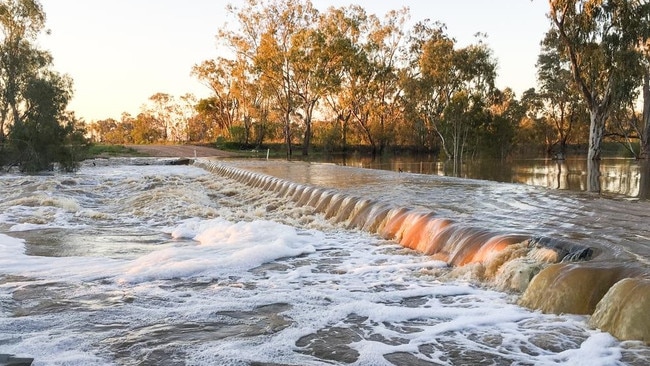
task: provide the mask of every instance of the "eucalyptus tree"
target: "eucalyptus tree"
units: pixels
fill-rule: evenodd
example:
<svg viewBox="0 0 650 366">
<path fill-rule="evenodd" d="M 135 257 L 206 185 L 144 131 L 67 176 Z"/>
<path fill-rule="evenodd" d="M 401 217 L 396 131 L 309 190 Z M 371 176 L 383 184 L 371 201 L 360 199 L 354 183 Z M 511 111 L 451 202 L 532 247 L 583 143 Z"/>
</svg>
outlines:
<svg viewBox="0 0 650 366">
<path fill-rule="evenodd" d="M 173 96 L 167 93 L 159 92 L 150 96 L 148 100 L 149 105 L 145 105 L 145 110 L 142 112 L 150 117 L 146 118 L 151 121 L 151 124 L 160 131 L 157 135 L 159 136 L 156 140 L 161 140 L 166 143 L 169 139 L 173 123 L 173 115 L 172 117 L 173 106 L 175 102 Z"/>
<path fill-rule="evenodd" d="M 637 111 L 637 99 L 628 99 L 620 102 L 613 110 L 609 119 L 607 136 L 613 140 L 617 141 L 622 144 L 629 153 L 637 159 L 642 158 L 642 153 L 647 142 L 645 127 L 643 121 L 643 114 Z M 639 144 L 635 144 L 638 140 Z"/>
<path fill-rule="evenodd" d="M 136 144 L 149 144 L 157 142 L 164 141 L 163 131 L 160 126 L 160 118 L 147 111 L 142 111 L 134 118 L 129 121 L 131 127 L 129 130 L 129 137 L 132 142 Z"/>
<path fill-rule="evenodd" d="M 552 150 L 552 146 L 555 144 L 557 135 L 550 123 L 548 122 L 544 111 L 546 107 L 545 102 L 535 88 L 530 88 L 523 92 L 520 101 L 525 114 L 522 118 L 515 137 L 516 143 L 522 152 L 537 152 L 539 146 L 543 146 L 543 151 L 548 152 Z"/>
<path fill-rule="evenodd" d="M 317 27 L 302 29 L 295 34 L 292 44 L 291 57 L 294 62 L 293 90 L 299 102 L 297 109 L 303 112 L 303 120 L 305 128 L 302 155 L 308 155 L 312 135 L 311 124 L 315 108 L 320 100 L 337 92 L 340 88 L 345 69 L 353 55 L 352 45 L 346 33 L 353 29 L 354 24 L 350 24 L 351 20 L 346 18 L 344 12 L 331 8 L 328 12 L 319 15 Z"/>
<path fill-rule="evenodd" d="M 471 151 L 476 155 L 481 136 L 477 134 L 488 120 L 489 116 L 487 109 L 490 104 L 490 98 L 494 91 L 494 80 L 496 76 L 496 61 L 492 58 L 491 51 L 483 42 L 478 43 L 456 50 L 453 58 L 454 72 L 454 83 L 458 87 L 452 91 L 450 103 L 443 109 L 442 128 L 448 135 L 447 141 L 451 141 L 453 159 L 457 168 L 467 152 Z"/>
<path fill-rule="evenodd" d="M 157 133 L 146 132 L 148 138 L 147 142 L 172 142 L 176 143 L 188 141 L 188 122 L 195 110 L 196 101 L 194 96 L 188 93 L 177 98 L 167 93 L 159 92 L 152 95 L 148 98 L 148 103 L 143 105 L 140 113 L 138 117 L 142 125 L 146 129 L 157 129 Z M 152 136 L 157 136 L 154 140 Z"/>
<path fill-rule="evenodd" d="M 93 142 L 116 144 L 121 144 L 125 143 L 124 135 L 121 134 L 122 126 L 118 121 L 112 118 L 100 120 L 92 122 L 89 126 L 88 131 Z"/>
<path fill-rule="evenodd" d="M 373 70 L 365 52 L 358 58 L 358 62 L 355 66 L 350 79 L 347 83 L 347 88 L 342 89 L 340 93 L 340 100 L 349 113 L 349 117 L 352 123 L 351 129 L 360 142 L 364 142 L 370 146 L 374 153 L 377 149 L 377 143 L 375 135 L 371 129 L 372 120 L 371 115 L 373 108 L 370 92 L 368 88 L 372 80 Z"/>
<path fill-rule="evenodd" d="M 112 118 L 94 121 L 88 125 L 88 130 L 92 142 L 115 144 L 129 144 L 133 143 L 134 118 L 128 113 L 123 112 L 119 121 Z"/>
<path fill-rule="evenodd" d="M 550 10 L 549 16 L 553 26 L 549 32 L 557 32 L 561 53 L 570 62 L 573 79 L 590 113 L 590 128 L 588 160 L 598 160 L 601 155 L 601 145 L 605 130 L 605 124 L 613 106 L 634 90 L 634 75 L 630 74 L 638 60 L 635 49 L 638 45 L 638 27 L 644 25 L 638 19 L 648 19 L 648 4 L 641 1 L 617 0 L 549 0 Z"/>
<path fill-rule="evenodd" d="M 1 149 L 7 149 L 0 156 L 3 160 L 0 164 L 18 165 L 22 171 L 37 171 L 51 168 L 56 161 L 62 168 L 68 170 L 76 168 L 78 162 L 82 157 L 80 153 L 86 145 L 81 122 L 73 114 L 65 111 L 72 96 L 72 80 L 51 70 L 52 58 L 48 52 L 40 50 L 36 47 L 36 38 L 43 31 L 45 23 L 45 14 L 40 3 L 35 0 L 9 0 L 0 2 L 0 28 L 3 37 L 0 42 L 0 137 Z"/>
<path fill-rule="evenodd" d="M 304 28 L 294 34 L 291 44 L 290 55 L 293 65 L 292 69 L 291 88 L 296 98 L 295 113 L 301 117 L 304 125 L 304 132 L 302 150 L 302 155 L 308 155 L 311 141 L 312 133 L 311 127 L 314 110 L 329 82 L 329 63 L 334 62 L 335 58 L 330 58 L 325 49 L 325 36 L 318 29 Z"/>
<path fill-rule="evenodd" d="M 373 154 L 382 153 L 394 137 L 395 128 L 394 124 L 401 119 L 399 115 L 400 97 L 402 93 L 399 77 L 402 61 L 403 27 L 409 15 L 408 8 L 388 12 L 383 20 L 374 15 L 367 15 L 363 9 L 350 7 L 351 28 L 349 29 L 352 43 L 346 46 L 348 58 L 344 63 L 344 76 L 336 97 L 330 103 L 338 108 L 337 117 L 342 121 L 352 120 L 360 136 L 371 147 Z"/>
<path fill-rule="evenodd" d="M 408 7 L 403 9 L 389 11 L 381 21 L 376 17 L 369 17 L 369 28 L 367 40 L 363 46 L 367 55 L 369 68 L 366 76 L 370 78 L 364 88 L 366 102 L 369 108 L 369 123 L 363 127 L 372 144 L 372 152 L 381 154 L 395 136 L 396 128 L 395 124 L 402 119 L 400 107 L 403 92 L 399 76 L 405 64 L 403 57 L 404 35 L 404 26 L 410 15 Z"/>
<path fill-rule="evenodd" d="M 580 129 L 580 125 L 584 120 L 586 107 L 580 95 L 573 82 L 573 78 L 568 60 L 558 52 L 558 44 L 559 40 L 556 32 L 548 32 L 542 43 L 542 49 L 537 62 L 537 77 L 540 88 L 537 96 L 542 103 L 542 115 L 556 135 L 547 147 L 547 153 L 551 153 L 553 146 L 557 145 L 556 157 L 566 157 L 568 143 L 577 133 Z"/>
<path fill-rule="evenodd" d="M 416 23 L 411 34 L 409 51 L 411 77 L 407 78 L 409 98 L 407 104 L 411 117 L 422 120 L 439 139 L 441 147 L 448 159 L 461 160 L 470 143 L 470 139 L 474 139 L 478 136 L 472 136 L 481 122 L 481 110 L 489 105 L 487 100 L 493 91 L 496 74 L 496 63 L 488 46 L 481 41 L 458 49 L 455 40 L 447 35 L 445 24 L 424 22 Z"/>
<path fill-rule="evenodd" d="M 9 131 L 8 142 L 12 164 L 17 164 L 23 172 L 33 172 L 51 169 L 54 162 L 58 162 L 61 168 L 67 171 L 74 170 L 83 157 L 82 153 L 86 145 L 85 132 L 80 121 L 75 118 L 73 114 L 65 112 L 66 107 L 72 95 L 72 83 L 71 79 L 53 72 L 41 72 L 38 77 L 30 78 L 22 93 L 24 109 L 20 114 L 20 119 L 15 120 Z"/>
<path fill-rule="evenodd" d="M 183 142 L 189 142 L 189 126 L 190 122 L 196 113 L 194 108 L 197 102 L 197 99 L 195 95 L 191 93 L 185 93 L 178 98 L 173 111 L 177 122 L 174 126 L 172 133 L 174 141 Z"/>
<path fill-rule="evenodd" d="M 210 89 L 212 93 L 211 97 L 203 99 L 197 104 L 197 111 L 212 120 L 212 124 L 216 125 L 227 134 L 230 134 L 233 127 L 238 117 L 240 100 L 235 96 L 235 86 L 239 82 L 236 69 L 240 67 L 236 61 L 221 57 L 211 60 L 207 60 L 193 67 L 192 74 L 205 83 Z"/>
<path fill-rule="evenodd" d="M 639 157 L 646 159 L 650 159 L 650 41 L 647 39 L 641 46 L 642 53 L 644 57 L 643 58 L 645 68 L 643 72 L 642 92 L 643 94 L 643 109 L 642 107 L 641 117 L 643 125 L 643 132 L 641 135 L 641 150 Z M 650 19 L 646 18 L 646 25 L 650 24 Z"/>
<path fill-rule="evenodd" d="M 278 125 L 282 125 L 282 117 L 278 109 L 274 107 L 275 103 L 272 91 L 272 86 L 257 82 L 255 69 L 247 68 L 243 62 L 237 62 L 238 68 L 234 71 L 237 76 L 237 83 L 233 86 L 234 90 L 234 96 L 238 102 L 239 112 L 240 119 L 244 126 L 247 135 L 251 136 L 256 148 L 260 147 L 266 138 L 276 136 L 277 129 Z"/>
<path fill-rule="evenodd" d="M 622 105 L 616 110 L 628 114 L 622 122 L 622 130 L 633 130 L 639 141 L 638 153 L 633 149 L 633 153 L 638 157 L 644 159 L 650 159 L 650 2 L 646 0 L 634 0 L 630 5 L 624 18 L 629 24 L 625 36 L 633 46 L 637 58 L 636 62 L 628 64 L 628 73 L 633 74 L 637 78 L 636 83 L 638 94 L 634 93 L 627 94 L 628 98 L 623 100 Z M 641 101 L 641 112 L 636 107 L 640 97 Z"/>
<path fill-rule="evenodd" d="M 263 1 L 247 0 L 241 8 L 229 5 L 227 10 L 236 16 L 240 26 L 238 30 L 221 29 L 218 35 L 235 53 L 239 62 L 246 62 L 254 71 L 263 91 L 271 96 L 282 115 L 284 140 L 287 151 L 287 157 L 292 156 L 292 130 L 291 125 L 297 109 L 297 97 L 294 93 L 295 59 L 292 54 L 293 44 L 296 40 L 295 34 L 311 27 L 316 21 L 318 12 L 309 1 L 291 0 L 273 0 Z"/>
<path fill-rule="evenodd" d="M 223 129 L 217 124 L 220 119 L 214 108 L 215 103 L 209 98 L 204 98 L 199 100 L 194 106 L 195 114 L 188 121 L 188 139 L 192 142 L 215 142 Z"/>
<path fill-rule="evenodd" d="M 448 158 L 454 157 L 447 144 L 447 134 L 443 133 L 442 119 L 444 109 L 451 102 L 452 92 L 456 90 L 454 74 L 454 54 L 455 40 L 446 34 L 446 26 L 440 22 L 431 23 L 427 20 L 415 24 L 410 34 L 409 45 L 410 64 L 408 77 L 403 79 L 406 94 L 404 100 L 413 124 L 421 121 L 426 127 L 428 137 L 432 139 L 434 134 L 439 138 L 440 146 Z"/>
<path fill-rule="evenodd" d="M 129 113 L 123 112 L 120 117 L 120 121 L 119 124 L 120 128 L 118 133 L 122 138 L 123 143 L 134 143 L 134 139 L 133 137 L 136 124 L 136 118 Z"/>
<path fill-rule="evenodd" d="M 348 135 L 355 97 L 364 88 L 359 81 L 367 61 L 366 56 L 361 46 L 361 40 L 365 35 L 364 30 L 366 26 L 368 17 L 364 9 L 356 4 L 345 7 L 338 8 L 330 7 L 319 19 L 319 30 L 325 35 L 328 49 L 335 61 L 329 71 L 329 90 L 324 96 L 327 105 L 333 113 L 340 132 L 340 141 L 342 149 L 346 152 L 348 141 Z"/>
<path fill-rule="evenodd" d="M 516 143 L 517 132 L 522 122 L 525 119 L 527 110 L 525 104 L 518 100 L 513 90 L 508 87 L 503 90 L 495 89 L 488 101 L 488 105 L 484 112 L 485 117 L 483 121 L 480 125 L 479 135 L 480 143 L 477 147 L 480 151 L 481 156 L 485 155 L 495 158 L 504 159 L 510 155 Z"/>
<path fill-rule="evenodd" d="M 0 44 L 0 89 L 2 93 L 0 97 L 0 143 L 4 142 L 7 130 L 10 125 L 21 122 L 24 108 L 24 92 L 33 76 L 41 69 L 50 65 L 52 60 L 49 54 L 35 48 L 33 43 L 38 35 L 43 31 L 45 24 L 45 14 L 40 3 L 34 0 L 10 0 L 0 2 L 0 27 L 3 37 Z"/>
<path fill-rule="evenodd" d="M 562 54 L 569 60 L 574 81 L 588 108 L 590 116 L 587 191 L 600 192 L 599 162 L 606 122 L 615 106 L 623 100 L 629 99 L 635 88 L 635 81 L 639 79 L 635 73 L 639 64 L 639 36 L 647 26 L 649 7 L 645 1 L 613 0 L 549 0 L 550 9 L 549 16 L 553 25 L 551 32 L 557 32 L 560 41 Z"/>
</svg>

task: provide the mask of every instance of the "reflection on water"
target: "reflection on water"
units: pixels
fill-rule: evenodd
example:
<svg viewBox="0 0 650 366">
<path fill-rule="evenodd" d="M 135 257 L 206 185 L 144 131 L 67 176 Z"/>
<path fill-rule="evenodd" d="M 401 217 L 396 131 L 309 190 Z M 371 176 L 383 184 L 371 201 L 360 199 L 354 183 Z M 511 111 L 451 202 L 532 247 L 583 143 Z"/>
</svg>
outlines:
<svg viewBox="0 0 650 366">
<path fill-rule="evenodd" d="M 431 157 L 410 156 L 400 157 L 378 158 L 353 156 L 351 157 L 329 157 L 326 162 L 356 167 L 446 176 L 525 184 L 563 190 L 599 192 L 606 195 L 621 195 L 643 199 L 650 198 L 650 162 L 624 158 L 609 158 L 593 163 L 592 174 L 588 174 L 589 170 L 587 158 L 569 158 L 565 160 L 539 159 L 527 159 L 506 161 L 489 159 L 462 162 L 459 170 L 452 161 L 438 161 Z"/>
</svg>

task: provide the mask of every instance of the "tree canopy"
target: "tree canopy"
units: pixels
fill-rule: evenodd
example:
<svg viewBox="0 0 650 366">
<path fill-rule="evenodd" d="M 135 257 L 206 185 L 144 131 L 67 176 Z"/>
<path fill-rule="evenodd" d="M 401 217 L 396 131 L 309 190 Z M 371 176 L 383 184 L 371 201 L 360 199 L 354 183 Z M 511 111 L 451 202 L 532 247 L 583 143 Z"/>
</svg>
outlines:
<svg viewBox="0 0 650 366">
<path fill-rule="evenodd" d="M 429 153 L 453 160 L 481 157 L 507 158 L 515 153 L 543 153 L 563 159 L 571 150 L 585 152 L 591 162 L 600 159 L 603 141 L 623 142 L 634 157 L 650 157 L 650 59 L 648 55 L 649 9 L 648 1 L 602 0 L 549 0 L 549 30 L 540 43 L 536 84 L 519 96 L 509 87 L 498 88 L 495 84 L 500 66 L 490 46 L 489 35 L 477 33 L 473 41 L 461 43 L 449 34 L 445 24 L 427 20 L 412 22 L 409 8 L 393 10 L 380 17 L 354 5 L 317 10 L 309 0 L 246 0 L 225 7 L 235 21 L 219 28 L 216 37 L 220 48 L 219 57 L 198 62 L 191 72 L 211 90 L 211 96 L 201 99 L 154 96 L 137 117 L 123 116 L 122 121 L 109 120 L 93 123 L 91 129 L 99 141 L 124 141 L 148 143 L 164 141 L 216 142 L 230 141 L 242 147 L 256 148 L 268 143 L 283 144 L 289 158 L 297 146 L 308 155 L 314 144 L 325 151 L 345 151 L 362 148 L 374 154 L 406 150 Z"/>
<path fill-rule="evenodd" d="M 601 158 L 601 146 L 606 130 L 606 125 L 612 114 L 624 102 L 635 98 L 643 73 L 643 49 L 647 43 L 649 35 L 650 4 L 644 1 L 614 0 L 549 0 L 550 10 L 549 17 L 552 23 L 547 39 L 557 38 L 558 55 L 568 62 L 575 88 L 586 105 L 590 117 L 588 159 L 590 166 L 588 185 L 588 191 L 599 191 L 598 166 L 593 162 Z M 647 152 L 647 146 L 641 149 Z"/>
<path fill-rule="evenodd" d="M 59 163 L 60 167 L 66 170 L 74 169 L 81 156 L 81 150 L 86 143 L 82 127 L 73 114 L 65 111 L 72 96 L 72 80 L 51 70 L 52 58 L 49 53 L 35 47 L 35 38 L 44 31 L 45 17 L 41 4 L 35 0 L 9 0 L 0 2 L 0 28 L 3 36 L 0 42 L 0 156 L 0 165 L 18 166 L 21 171 L 37 171 L 52 168 L 53 163 Z"/>
</svg>

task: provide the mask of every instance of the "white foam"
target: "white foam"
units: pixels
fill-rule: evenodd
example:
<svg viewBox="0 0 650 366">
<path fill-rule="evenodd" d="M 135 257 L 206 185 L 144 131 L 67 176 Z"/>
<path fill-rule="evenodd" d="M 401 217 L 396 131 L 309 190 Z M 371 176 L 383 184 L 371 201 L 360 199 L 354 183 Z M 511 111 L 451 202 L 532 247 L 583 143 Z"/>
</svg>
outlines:
<svg viewBox="0 0 650 366">
<path fill-rule="evenodd" d="M 24 240 L 19 239 L 11 237 L 7 235 L 0 233 L 0 252 L 3 255 L 0 255 L 0 268 L 4 267 L 1 264 L 6 263 L 4 264 L 12 263 L 24 256 L 25 248 L 24 244 Z"/>
<path fill-rule="evenodd" d="M 172 238 L 190 238 L 198 241 L 196 246 L 183 246 L 154 251 L 130 263 L 121 281 L 134 282 L 155 279 L 183 278 L 199 276 L 223 277 L 234 271 L 245 271 L 278 258 L 291 257 L 314 252 L 314 243 L 318 241 L 319 236 L 314 233 L 301 235 L 292 227 L 268 221 L 261 221 L 232 223 L 223 219 L 203 220 L 190 220 L 171 230 Z"/>
<path fill-rule="evenodd" d="M 592 332 L 591 336 L 582 343 L 579 348 L 566 350 L 559 353 L 548 358 L 549 364 L 553 362 L 557 364 L 561 364 L 583 366 L 604 366 L 617 364 L 621 358 L 621 353 L 620 346 L 615 338 L 608 333 Z"/>
<path fill-rule="evenodd" d="M 431 261 L 425 261 L 413 263 L 391 263 L 393 264 L 382 263 L 379 265 L 361 265 L 355 268 L 350 271 L 358 275 L 362 275 L 373 272 L 380 271 L 393 271 L 408 270 L 419 269 L 442 268 L 449 266 L 445 261 L 437 260 L 433 260 Z"/>
<path fill-rule="evenodd" d="M 444 267 L 443 263 L 411 252 L 366 233 L 346 230 L 278 199 L 272 203 L 273 209 L 259 209 L 273 199 L 261 192 L 193 167 L 176 166 L 84 167 L 76 178 L 75 190 L 56 191 L 80 205 L 76 211 L 48 205 L 48 215 L 32 211 L 38 207 L 2 206 L 2 220 L 20 229 L 38 230 L 43 227 L 29 222 L 36 217 L 48 217 L 44 225 L 60 225 L 76 235 L 78 227 L 89 227 L 92 235 L 109 238 L 159 230 L 164 233 L 119 260 L 112 257 L 124 243 L 100 243 L 106 247 L 90 256 L 42 257 L 25 254 L 27 242 L 0 233 L 0 352 L 36 358 L 35 365 L 110 365 L 123 362 L 115 359 L 117 346 L 127 363 L 137 363 L 157 349 L 177 350 L 187 364 L 243 365 L 253 362 L 317 365 L 331 362 L 309 355 L 309 347 L 299 348 L 297 342 L 307 336 L 322 342 L 337 342 L 338 331 L 348 330 L 357 337 L 342 345 L 360 353 L 354 365 L 386 365 L 385 355 L 403 351 L 425 361 L 451 364 L 447 358 L 455 349 L 495 359 L 495 363 L 541 364 L 617 364 L 621 359 L 621 344 L 607 334 L 588 329 L 585 318 L 547 315 L 519 308 L 507 294 L 485 290 L 463 282 L 443 283 L 424 269 Z M 63 177 L 34 177 L 32 182 L 3 180 L 14 192 Z M 283 303 L 281 314 L 265 315 L 258 307 Z M 154 203 L 140 206 L 138 217 L 126 202 L 135 202 L 140 197 Z M 187 334 L 187 325 L 213 325 L 208 329 Z M 533 341 L 537 336 L 553 346 L 548 348 Z M 79 246 L 98 244 L 89 238 Z M 240 333 L 260 327 L 252 336 Z M 278 327 L 278 318 L 288 323 Z"/>
</svg>

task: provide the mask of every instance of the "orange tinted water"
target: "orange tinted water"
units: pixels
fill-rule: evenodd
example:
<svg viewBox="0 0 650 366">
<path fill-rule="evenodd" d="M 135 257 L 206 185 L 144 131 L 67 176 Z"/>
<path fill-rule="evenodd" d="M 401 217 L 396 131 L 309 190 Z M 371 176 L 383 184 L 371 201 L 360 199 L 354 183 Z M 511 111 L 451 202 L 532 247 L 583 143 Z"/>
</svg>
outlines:
<svg viewBox="0 0 650 366">
<path fill-rule="evenodd" d="M 615 285 L 623 280 L 648 277 L 648 246 L 650 235 L 645 225 L 650 209 L 647 202 L 635 202 L 636 207 L 630 207 L 630 201 L 604 199 L 598 196 L 571 196 L 533 188 L 510 185 L 397 173 L 385 173 L 315 164 L 278 162 L 241 162 L 241 168 L 227 164 L 200 162 L 202 167 L 253 186 L 267 180 L 275 165 L 282 164 L 283 178 L 293 182 L 278 193 L 296 203 L 309 205 L 328 219 L 359 228 L 363 221 L 363 228 L 456 267 L 472 266 L 477 278 L 489 284 L 508 279 L 509 284 L 496 286 L 503 289 L 515 289 L 523 293 L 520 300 L 521 305 L 554 313 L 592 314 L 598 307 L 600 316 L 597 325 L 602 324 L 620 337 L 646 340 L 650 338 L 650 331 L 645 323 L 637 322 L 638 326 L 611 319 L 641 317 L 648 309 L 641 307 L 619 308 L 615 306 L 632 293 L 646 300 L 649 286 Z M 323 188 L 337 188 L 313 198 L 315 181 Z M 625 233 L 624 237 L 615 236 L 612 232 Z M 516 273 L 528 273 L 523 278 Z"/>
</svg>

